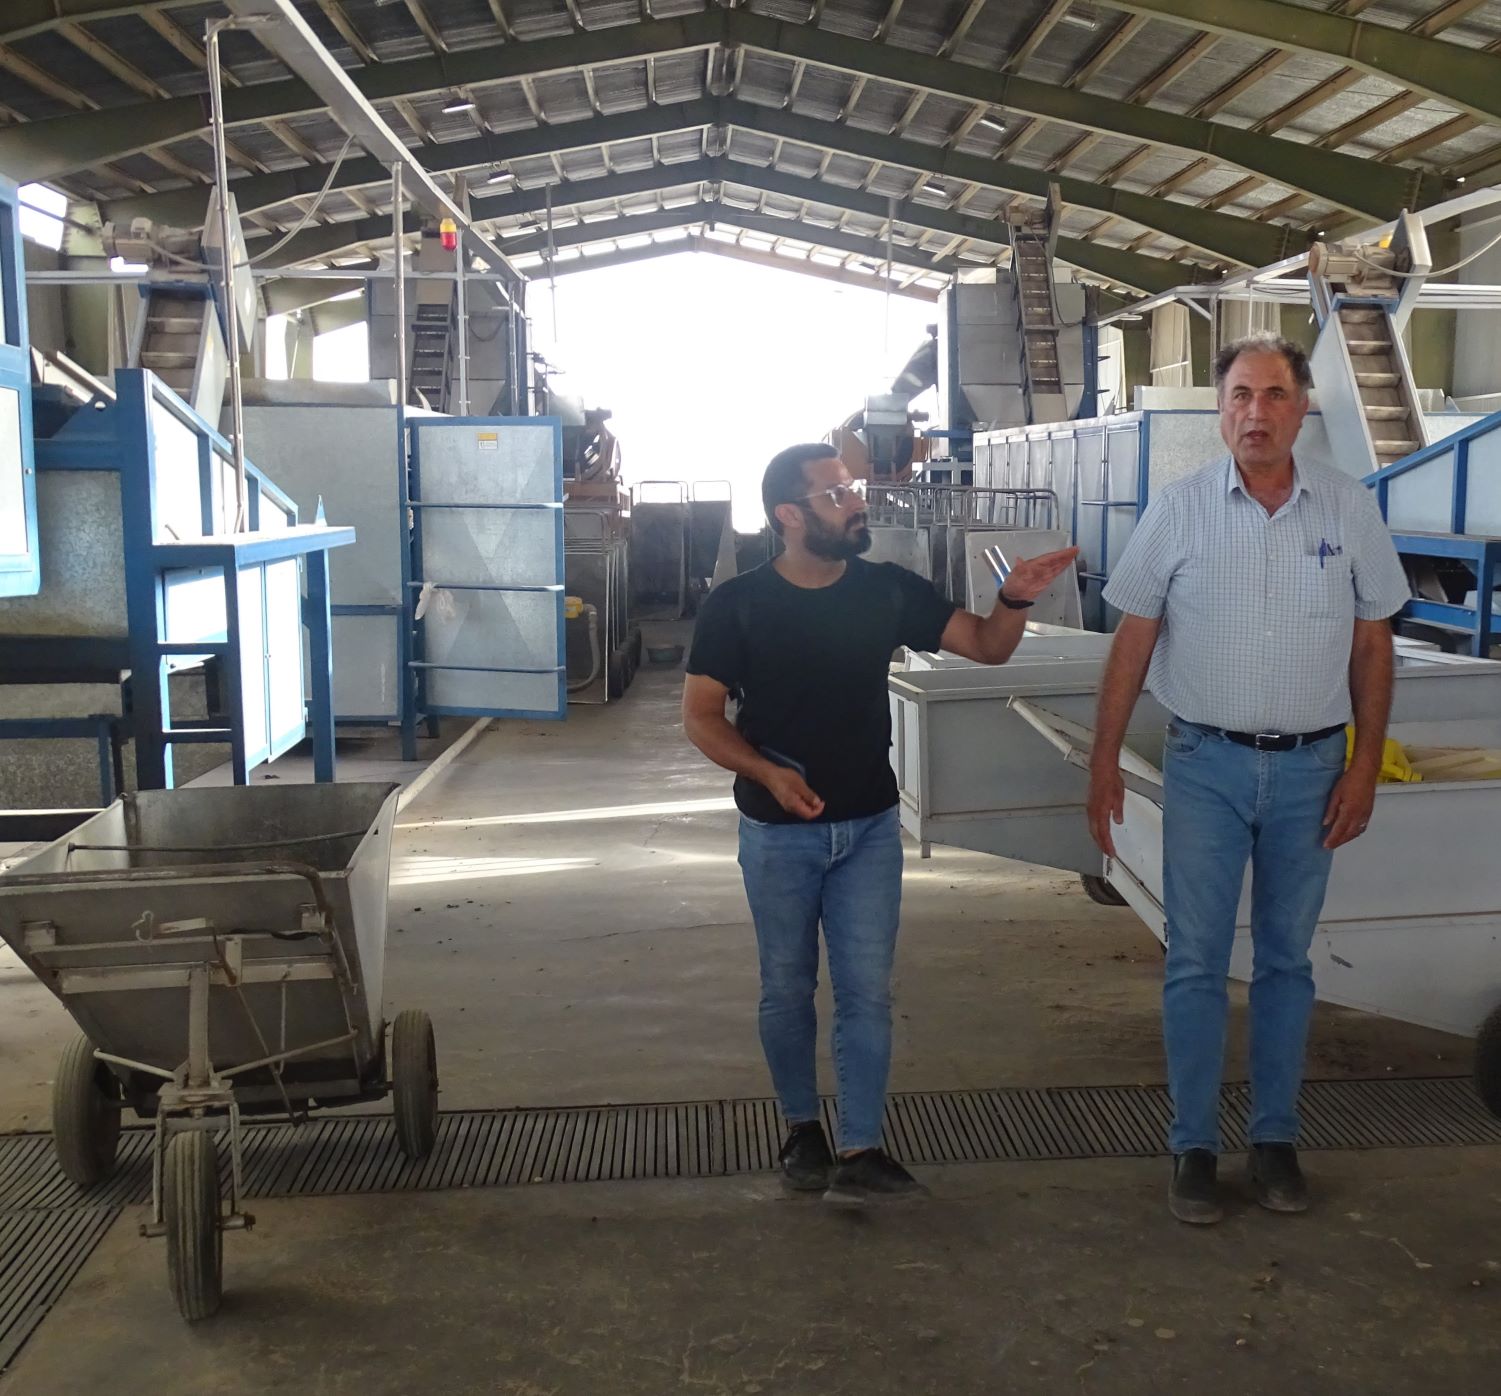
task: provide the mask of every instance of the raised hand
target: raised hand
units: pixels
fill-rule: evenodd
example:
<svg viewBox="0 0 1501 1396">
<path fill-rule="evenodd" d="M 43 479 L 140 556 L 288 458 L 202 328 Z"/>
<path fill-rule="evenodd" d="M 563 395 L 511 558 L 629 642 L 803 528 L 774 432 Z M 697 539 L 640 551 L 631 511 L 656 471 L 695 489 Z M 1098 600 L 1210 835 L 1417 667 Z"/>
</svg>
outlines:
<svg viewBox="0 0 1501 1396">
<path fill-rule="evenodd" d="M 1010 599 L 1016 601 L 1035 601 L 1047 591 L 1057 577 L 1072 566 L 1080 551 L 1077 546 L 1041 555 L 1030 559 L 1019 559 L 1013 563 L 1001 590 Z"/>
</svg>

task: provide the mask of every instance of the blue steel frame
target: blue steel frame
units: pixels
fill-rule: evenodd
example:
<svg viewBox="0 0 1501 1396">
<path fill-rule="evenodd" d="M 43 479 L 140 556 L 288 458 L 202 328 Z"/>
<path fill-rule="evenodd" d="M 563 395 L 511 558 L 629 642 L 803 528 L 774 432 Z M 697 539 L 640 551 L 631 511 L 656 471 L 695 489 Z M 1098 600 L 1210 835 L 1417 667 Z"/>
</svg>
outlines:
<svg viewBox="0 0 1501 1396">
<path fill-rule="evenodd" d="M 412 761 L 416 755 L 416 723 L 423 716 L 431 723 L 438 716 L 476 716 L 560 720 L 566 715 L 567 697 L 563 574 L 564 536 L 561 420 L 552 416 L 484 417 L 464 416 L 412 420 L 403 502 L 406 518 L 411 519 L 410 556 L 404 555 L 404 596 L 403 637 L 407 653 L 404 666 L 412 676 L 403 683 L 403 695 L 413 700 L 404 705 L 402 728 L 403 758 Z M 472 587 L 448 585 L 448 589 L 552 594 L 555 598 L 557 666 L 544 669 L 513 666 L 482 667 L 429 664 L 426 659 L 424 622 L 416 620 L 415 609 L 426 578 L 422 549 L 421 511 L 434 508 L 550 510 L 554 513 L 557 583 L 543 586 Z M 422 500 L 420 440 L 423 427 L 551 427 L 554 447 L 554 502 L 510 504 L 460 501 L 426 501 Z M 427 674 L 435 668 L 492 673 L 555 673 L 557 685 L 557 707 L 552 710 L 530 710 L 463 708 L 431 704 L 427 696 Z"/>
<path fill-rule="evenodd" d="M 116 714 L 97 714 L 85 717 L 0 719 L 0 741 L 63 738 L 94 738 L 97 746 L 101 808 L 110 804 L 122 792 L 124 785 L 121 720 Z"/>
<path fill-rule="evenodd" d="M 313 729 L 315 779 L 334 780 L 334 760 L 327 549 L 354 542 L 354 529 L 296 525 L 296 504 L 248 462 L 248 534 L 212 534 L 215 464 L 231 454 L 230 444 L 169 389 L 145 370 L 116 370 L 116 402 L 101 409 L 83 408 L 53 437 L 36 442 L 38 469 L 64 471 L 110 471 L 119 473 L 129 666 L 131 671 L 137 784 L 143 790 L 173 786 L 172 747 L 177 744 L 225 743 L 231 746 L 235 782 L 246 783 L 251 768 L 303 735 L 273 734 L 270 744 L 250 751 L 246 736 L 240 662 L 242 644 L 237 583 L 241 571 L 292 558 L 304 558 L 307 583 L 301 618 L 310 635 L 311 677 L 305 724 Z M 161 405 L 196 435 L 204 539 L 160 542 L 155 440 L 151 408 Z M 167 640 L 169 574 L 187 574 L 196 569 L 203 575 L 218 573 L 224 586 L 225 624 L 217 633 L 184 641 Z M 173 724 L 167 679 L 172 669 L 219 656 L 230 710 L 228 727 L 195 719 Z M 269 503 L 289 526 L 260 532 L 262 508 Z"/>
<path fill-rule="evenodd" d="M 1493 611 L 1495 586 L 1501 571 L 1501 539 L 1467 534 L 1470 443 L 1501 428 L 1501 412 L 1496 412 L 1365 477 L 1363 483 L 1374 490 L 1384 519 L 1389 517 L 1390 481 L 1452 456 L 1450 534 L 1392 533 L 1399 554 L 1405 557 L 1452 558 L 1465 562 L 1476 574 L 1476 604 L 1475 608 L 1414 598 L 1398 614 L 1407 618 L 1469 631 L 1473 655 L 1487 658 L 1497 630 Z"/>
<path fill-rule="evenodd" d="M 27 545 L 23 552 L 0 555 L 0 597 L 36 595 L 40 585 L 40 570 L 27 311 L 25 292 L 23 243 L 19 225 L 19 193 L 16 185 L 0 177 L 0 300 L 3 304 L 4 335 L 0 335 L 0 388 L 17 392 L 19 413 L 21 490 Z"/>
</svg>

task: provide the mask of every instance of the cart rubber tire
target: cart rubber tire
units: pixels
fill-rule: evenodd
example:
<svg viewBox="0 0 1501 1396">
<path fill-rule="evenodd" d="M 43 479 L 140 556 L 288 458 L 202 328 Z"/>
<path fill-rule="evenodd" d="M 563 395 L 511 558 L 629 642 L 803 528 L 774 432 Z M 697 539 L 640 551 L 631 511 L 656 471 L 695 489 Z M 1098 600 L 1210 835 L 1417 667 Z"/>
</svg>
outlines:
<svg viewBox="0 0 1501 1396">
<path fill-rule="evenodd" d="M 217 1153 L 212 1135 L 202 1130 L 184 1130 L 169 1137 L 164 1158 L 162 1188 L 163 1216 L 166 1232 L 169 1283 L 179 1312 L 188 1321 L 204 1320 L 216 1313 L 221 1305 L 223 1256 Z"/>
<path fill-rule="evenodd" d="M 1501 1005 L 1497 1005 L 1484 1021 L 1477 1036 L 1474 1061 L 1474 1071 L 1477 1093 L 1491 1113 L 1501 1119 Z"/>
<path fill-rule="evenodd" d="M 1086 894 L 1090 899 L 1098 904 L 1108 906 L 1123 906 L 1127 904 L 1125 900 L 1109 883 L 1102 875 L 1081 874 L 1081 883 Z"/>
<path fill-rule="evenodd" d="M 429 1014 L 419 1009 L 407 1009 L 398 1014 L 393 1024 L 391 1038 L 391 1069 L 395 1123 L 399 1146 L 408 1160 L 415 1162 L 427 1157 L 435 1143 L 438 1112 L 438 1078 L 434 1031 Z"/>
<path fill-rule="evenodd" d="M 107 1066 L 94 1058 L 94 1045 L 86 1035 L 77 1035 L 63 1052 L 53 1084 L 52 1107 L 54 1148 L 63 1173 L 79 1187 L 91 1187 L 109 1174 L 115 1163 L 121 1126 L 119 1083 Z"/>
</svg>

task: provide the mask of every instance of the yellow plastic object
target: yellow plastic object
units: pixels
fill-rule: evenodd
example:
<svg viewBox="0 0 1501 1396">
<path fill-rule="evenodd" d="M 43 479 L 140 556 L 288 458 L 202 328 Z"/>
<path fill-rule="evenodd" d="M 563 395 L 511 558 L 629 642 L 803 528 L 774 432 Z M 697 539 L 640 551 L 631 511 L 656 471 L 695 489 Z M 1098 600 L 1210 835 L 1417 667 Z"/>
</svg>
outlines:
<svg viewBox="0 0 1501 1396">
<path fill-rule="evenodd" d="M 1381 768 L 1378 778 L 1379 783 L 1416 783 L 1422 781 L 1423 776 L 1413 768 L 1402 745 L 1393 739 L 1387 738 L 1384 743 Z M 1353 756 L 1355 740 L 1354 726 L 1346 726 L 1346 759 L 1347 769 Z"/>
<path fill-rule="evenodd" d="M 567 595 L 565 599 L 565 618 L 569 620 L 578 619 L 584 612 L 584 603 L 581 597 Z"/>
</svg>

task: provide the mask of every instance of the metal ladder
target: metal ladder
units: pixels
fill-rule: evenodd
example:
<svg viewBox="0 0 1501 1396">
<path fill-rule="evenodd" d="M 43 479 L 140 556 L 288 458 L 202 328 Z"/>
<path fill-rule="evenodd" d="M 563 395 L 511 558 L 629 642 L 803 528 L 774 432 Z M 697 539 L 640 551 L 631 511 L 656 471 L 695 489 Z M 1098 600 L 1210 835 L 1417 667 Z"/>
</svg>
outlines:
<svg viewBox="0 0 1501 1396">
<path fill-rule="evenodd" d="M 431 407 L 438 412 L 447 412 L 454 373 L 454 325 L 452 303 L 419 303 L 415 308 L 412 355 L 409 376 L 409 401 L 418 391 Z"/>
</svg>

